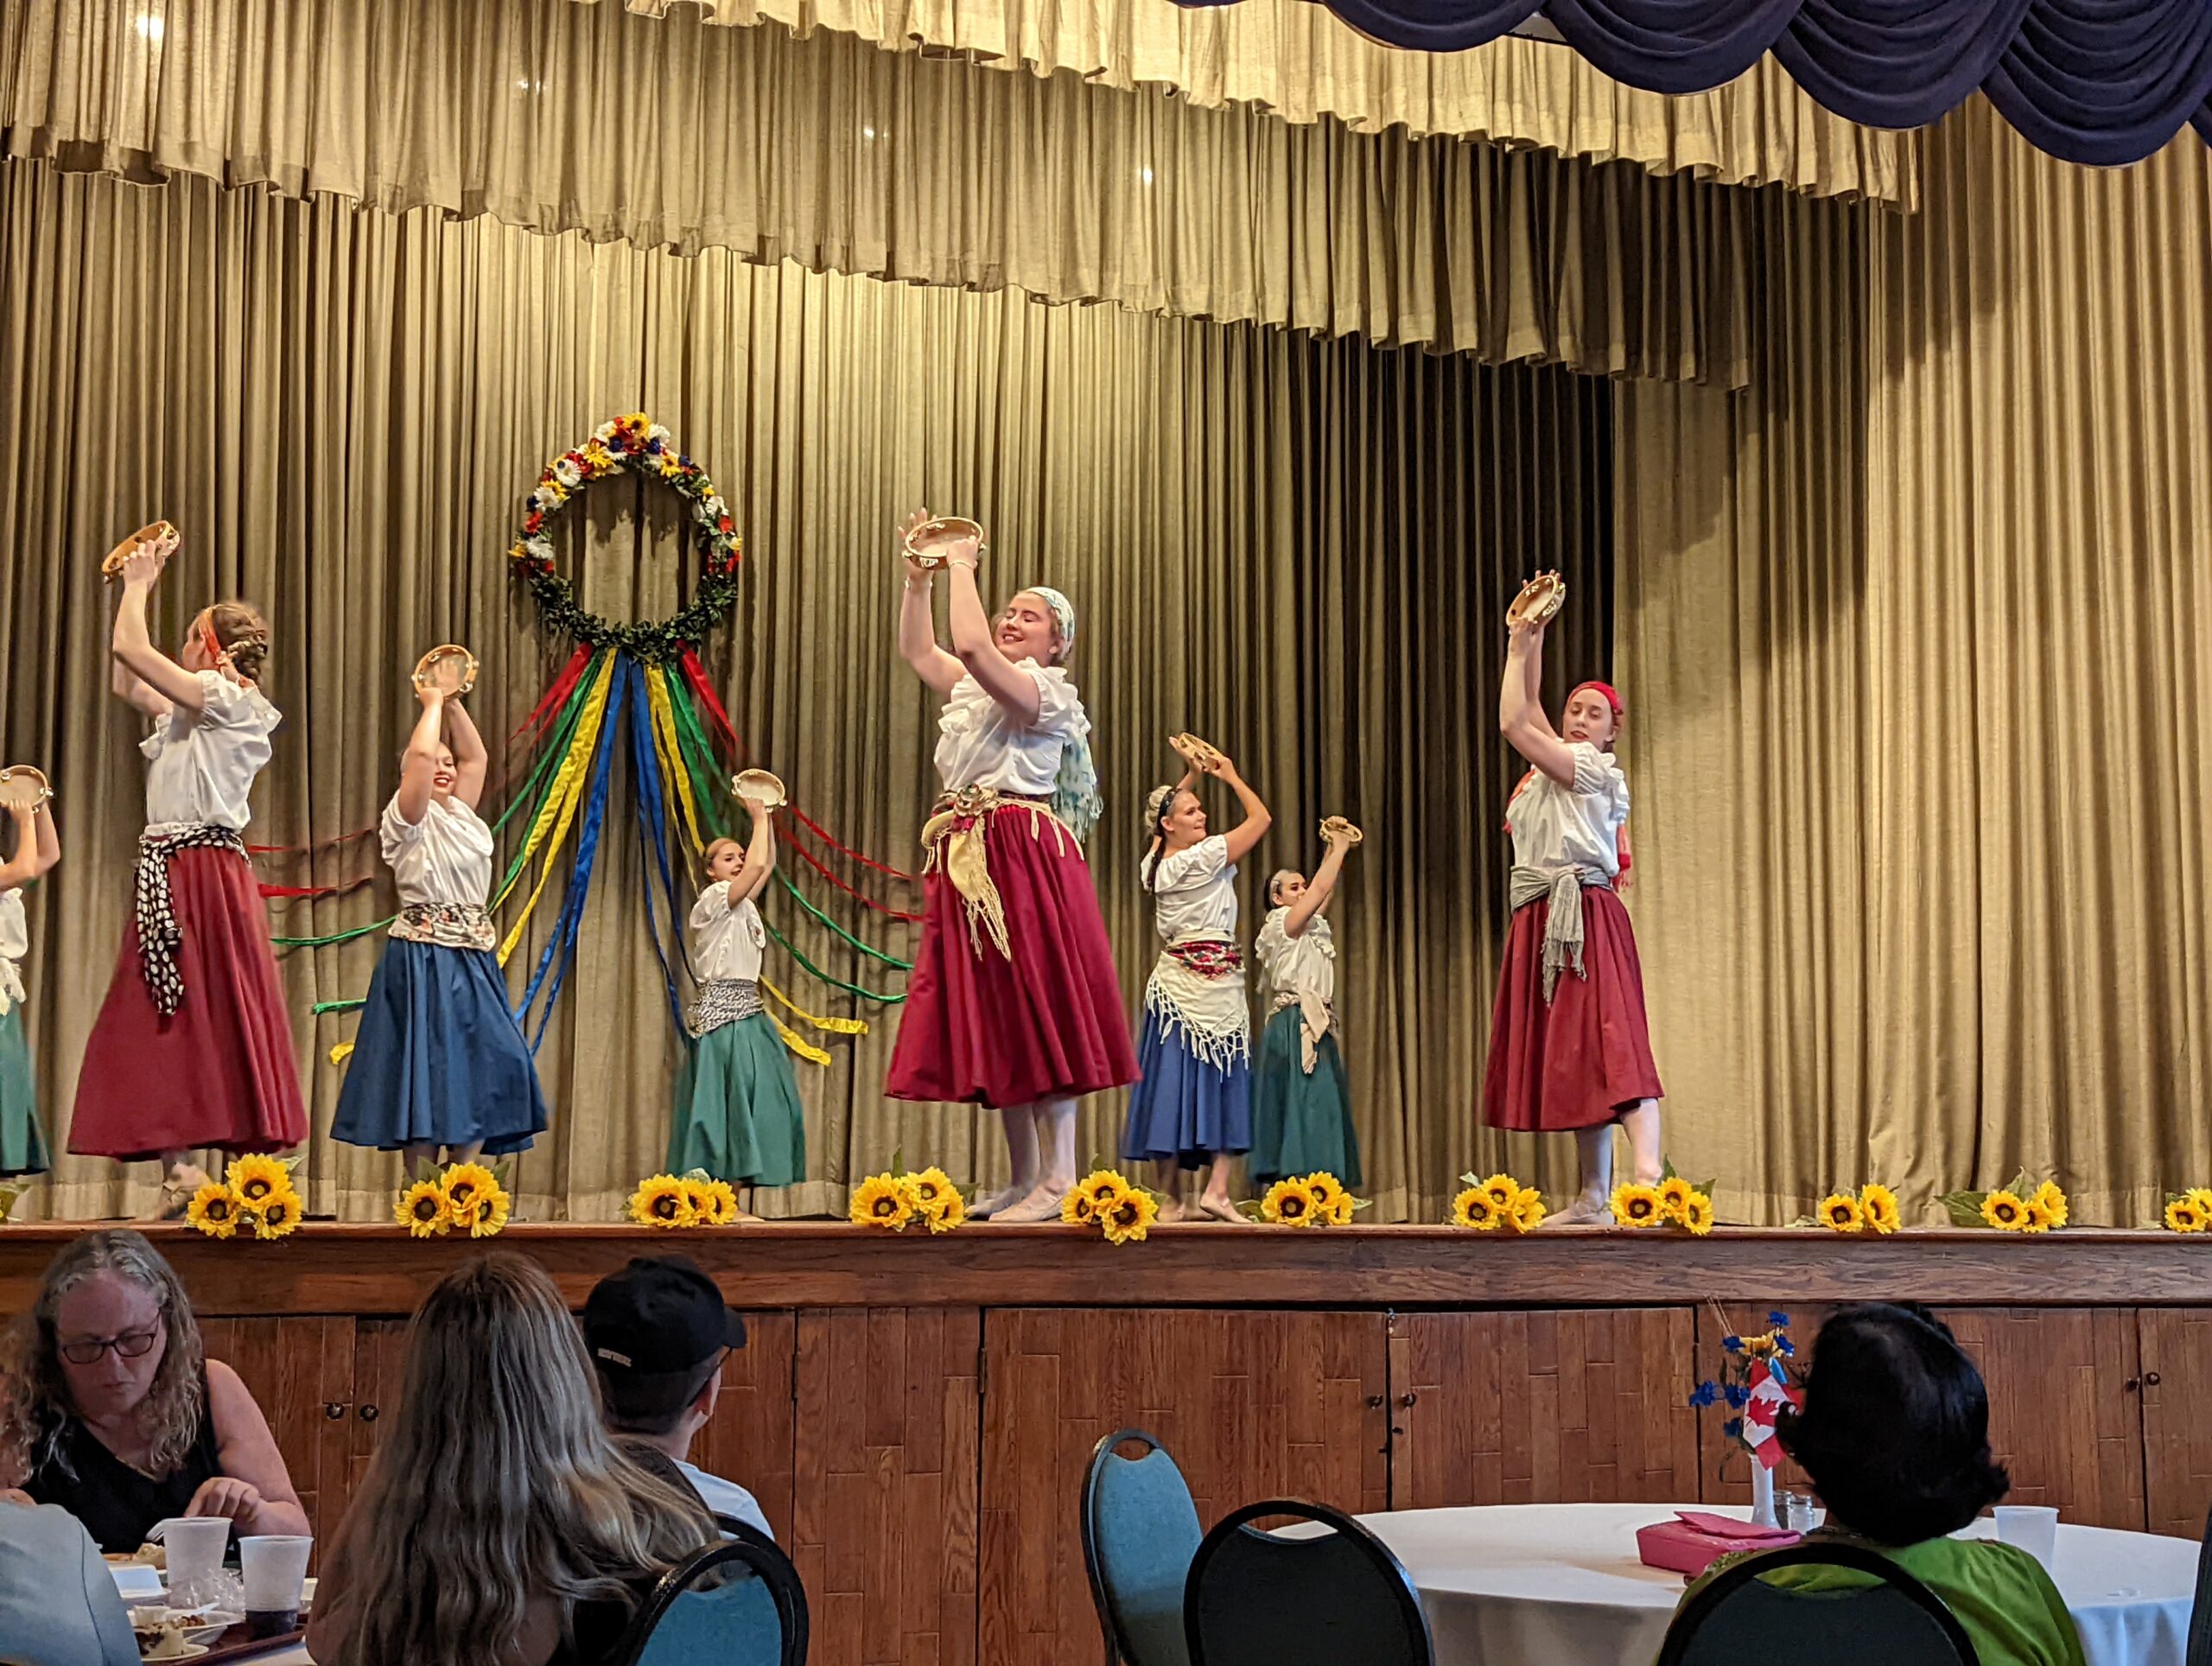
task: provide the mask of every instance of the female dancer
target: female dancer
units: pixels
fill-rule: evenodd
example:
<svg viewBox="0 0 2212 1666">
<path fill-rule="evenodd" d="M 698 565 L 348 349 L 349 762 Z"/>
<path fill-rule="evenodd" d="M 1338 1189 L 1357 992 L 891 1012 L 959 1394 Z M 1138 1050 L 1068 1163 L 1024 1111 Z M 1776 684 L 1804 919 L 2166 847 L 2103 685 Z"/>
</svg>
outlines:
<svg viewBox="0 0 2212 1666">
<path fill-rule="evenodd" d="M 1335 947 L 1326 912 L 1352 839 L 1349 827 L 1333 821 L 1324 825 L 1325 856 L 1310 881 L 1293 869 L 1279 870 L 1268 881 L 1269 912 L 1255 940 L 1255 951 L 1266 976 L 1273 1010 L 1263 1030 L 1255 1071 L 1250 1175 L 1256 1185 L 1322 1170 L 1355 1191 L 1362 1183 L 1359 1148 L 1351 1118 L 1348 1084 L 1336 1037 L 1333 1006 Z"/>
<path fill-rule="evenodd" d="M 717 838 L 705 849 L 709 883 L 690 912 L 694 966 L 700 994 L 690 1016 L 692 1042 L 677 1082 L 667 1169 L 679 1175 L 696 1167 L 733 1184 L 785 1187 L 804 1179 L 806 1158 L 803 1108 L 788 1052 L 761 1005 L 757 983 L 766 936 L 754 900 L 766 883 L 776 862 L 772 808 L 756 798 L 742 799 L 753 822 L 748 843 Z"/>
<path fill-rule="evenodd" d="M 1192 766 L 1177 785 L 1154 789 L 1146 809 L 1150 848 L 1142 865 L 1142 883 L 1154 899 L 1157 931 L 1166 945 L 1148 980 L 1139 1056 L 1142 1078 L 1130 1096 L 1121 1155 L 1160 1165 L 1160 1191 L 1172 1195 L 1178 1167 L 1208 1169 L 1198 1206 L 1200 1213 L 1231 1224 L 1244 1224 L 1228 1195 L 1233 1159 L 1251 1148 L 1249 1016 L 1236 935 L 1238 909 L 1233 866 L 1255 847 L 1271 824 L 1270 811 L 1228 759 L 1209 750 L 1195 754 L 1179 737 L 1174 744 Z M 1206 813 L 1192 786 L 1201 773 L 1214 774 L 1231 786 L 1244 811 L 1243 819 L 1226 834 L 1208 835 Z M 1165 1216 L 1180 1219 L 1183 1211 L 1172 1202 Z"/>
<path fill-rule="evenodd" d="M 1615 893 L 1630 800 L 1624 777 L 1611 752 L 1625 709 L 1609 684 L 1586 681 L 1569 694 L 1560 734 L 1548 722 L 1540 700 L 1542 625 L 1513 626 L 1501 690 L 1500 731 L 1532 767 L 1508 805 L 1515 860 L 1509 884 L 1514 910 L 1494 1015 L 1484 1092 L 1484 1119 L 1492 1126 L 1520 1131 L 1573 1131 L 1580 1158 L 1581 1194 L 1554 1222 L 1570 1224 L 1605 1218 L 1611 1186 L 1611 1129 L 1617 1121 L 1629 1135 L 1637 1180 L 1654 1183 L 1662 1175 L 1659 1101 L 1662 1092 L 1649 1046 L 1640 963 L 1629 914 Z"/>
<path fill-rule="evenodd" d="M 333 1138 L 354 1145 L 404 1152 L 410 1173 L 426 1162 L 467 1160 L 524 1149 L 548 1124 L 547 1109 L 528 1046 L 511 1008 L 486 904 L 493 881 L 494 835 L 476 812 L 488 771 L 488 753 L 459 697 L 429 684 L 416 689 L 422 711 L 403 757 L 400 785 L 384 811 L 379 830 L 383 855 L 395 873 L 401 906 L 372 982 L 332 1129 Z"/>
<path fill-rule="evenodd" d="M 22 888 L 53 868 L 60 859 L 60 846 L 49 799 L 34 807 L 16 803 L 7 807 L 16 830 L 12 856 L 0 868 L 0 1178 L 43 1173 L 50 1165 L 38 1109 L 34 1074 L 20 1008 L 26 996 L 19 965 L 30 947 Z"/>
<path fill-rule="evenodd" d="M 1041 586 L 1015 593 L 994 626 L 983 610 L 975 575 L 981 549 L 972 538 L 947 549 L 951 652 L 937 645 L 931 608 L 932 570 L 908 561 L 900 619 L 900 653 L 926 684 L 946 697 L 935 759 L 946 792 L 922 836 L 929 850 L 923 932 L 886 1089 L 896 1099 L 975 1102 L 1001 1110 L 1013 1169 L 1012 1184 L 969 1212 L 1013 1222 L 1052 1219 L 1076 1178 L 1076 1097 L 1130 1083 L 1138 1074 L 1112 956 L 1082 844 L 1101 811 L 1086 711 L 1064 666 L 1076 643 L 1076 614 L 1065 595 Z M 901 532 L 921 525 L 927 514 L 918 511 Z"/>
<path fill-rule="evenodd" d="M 128 1160 L 158 1158 L 165 1176 L 163 1214 L 181 1213 L 206 1175 L 187 1160 L 191 1148 L 211 1147 L 228 1152 L 276 1151 L 301 1144 L 308 1135 L 289 1027 L 257 887 L 242 840 L 252 783 L 272 754 L 269 737 L 282 718 L 257 686 L 269 648 L 270 629 L 258 610 L 243 601 L 219 601 L 195 614 L 175 659 L 151 645 L 146 601 L 178 541 L 168 532 L 129 551 L 113 632 L 114 691 L 154 721 L 140 750 L 148 758 L 147 821 L 137 862 L 136 900 L 108 993 L 87 1043 L 70 1133 L 70 1151 Z"/>
</svg>

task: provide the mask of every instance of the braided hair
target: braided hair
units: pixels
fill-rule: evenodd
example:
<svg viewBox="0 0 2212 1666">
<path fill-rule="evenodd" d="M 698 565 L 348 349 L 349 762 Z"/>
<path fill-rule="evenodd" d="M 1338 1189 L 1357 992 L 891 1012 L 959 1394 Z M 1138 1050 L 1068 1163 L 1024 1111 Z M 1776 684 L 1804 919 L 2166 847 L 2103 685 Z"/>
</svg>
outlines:
<svg viewBox="0 0 2212 1666">
<path fill-rule="evenodd" d="M 270 632 L 266 619 L 252 603 L 232 598 L 214 603 L 206 612 L 208 628 L 242 678 L 258 684 L 269 653 Z"/>
<path fill-rule="evenodd" d="M 1148 848 L 1142 868 L 1142 881 L 1147 892 L 1154 891 L 1158 865 L 1165 853 L 1166 823 L 1173 809 L 1178 790 L 1173 785 L 1162 785 L 1154 788 L 1147 797 L 1145 810 L 1145 832 Z"/>
</svg>

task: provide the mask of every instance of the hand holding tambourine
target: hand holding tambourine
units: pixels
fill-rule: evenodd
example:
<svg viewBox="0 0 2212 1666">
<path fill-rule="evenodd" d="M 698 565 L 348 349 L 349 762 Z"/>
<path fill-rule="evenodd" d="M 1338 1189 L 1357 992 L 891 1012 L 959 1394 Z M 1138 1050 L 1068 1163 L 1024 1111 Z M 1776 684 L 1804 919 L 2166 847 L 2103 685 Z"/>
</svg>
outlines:
<svg viewBox="0 0 2212 1666">
<path fill-rule="evenodd" d="M 1350 848 L 1359 844 L 1364 836 L 1360 829 L 1342 816 L 1330 816 L 1320 823 L 1320 836 L 1325 843 Z"/>
<path fill-rule="evenodd" d="M 943 568 L 963 565 L 974 569 L 986 548 L 982 525 L 968 518 L 946 516 L 931 517 L 925 509 L 915 512 L 902 524 L 899 535 L 900 546 L 910 575 L 925 575 Z"/>
<path fill-rule="evenodd" d="M 477 659 L 468 649 L 458 644 L 445 644 L 423 653 L 412 674 L 411 681 L 419 696 L 434 693 L 444 699 L 459 699 L 472 690 L 480 668 Z"/>
<path fill-rule="evenodd" d="M 0 768 L 0 806 L 12 813 L 30 814 L 55 796 L 44 773 L 34 766 L 17 765 Z"/>
<path fill-rule="evenodd" d="M 1193 770 L 1205 774 L 1219 773 L 1229 761 L 1224 754 L 1204 740 L 1189 732 L 1180 732 L 1168 736 L 1168 744 Z"/>
<path fill-rule="evenodd" d="M 788 804 L 787 790 L 779 778 L 766 770 L 752 768 L 739 773 L 731 781 L 732 793 L 755 813 L 769 813 Z"/>
<path fill-rule="evenodd" d="M 121 578 L 126 584 L 135 582 L 149 585 L 158 577 L 167 560 L 181 542 L 181 532 L 163 518 L 141 527 L 118 544 L 103 560 L 100 570 L 105 580 Z"/>
<path fill-rule="evenodd" d="M 1556 571 L 1540 573 L 1525 583 L 1506 611 L 1506 622 L 1510 631 L 1541 627 L 1560 613 L 1564 602 L 1567 587 L 1561 575 Z"/>
</svg>

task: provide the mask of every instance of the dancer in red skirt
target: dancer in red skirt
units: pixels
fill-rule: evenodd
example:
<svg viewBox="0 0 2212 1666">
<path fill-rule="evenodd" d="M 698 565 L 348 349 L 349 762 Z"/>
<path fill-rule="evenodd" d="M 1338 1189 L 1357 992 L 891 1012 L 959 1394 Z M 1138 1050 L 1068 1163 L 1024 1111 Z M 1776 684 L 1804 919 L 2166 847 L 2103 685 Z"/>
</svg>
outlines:
<svg viewBox="0 0 2212 1666">
<path fill-rule="evenodd" d="M 179 1213 L 205 1175 L 188 1160 L 194 1148 L 265 1153 L 300 1145 L 308 1135 L 290 1033 L 258 890 L 242 838 L 253 780 L 269 760 L 279 714 L 255 685 L 269 648 L 269 629 L 259 611 L 244 601 L 219 601 L 195 616 L 175 659 L 153 646 L 148 630 L 147 598 L 177 542 L 168 531 L 131 549 L 122 568 L 123 591 L 112 633 L 113 690 L 154 721 L 141 750 L 149 760 L 147 827 L 139 844 L 134 907 L 109 991 L 87 1044 L 68 1141 L 71 1152 L 162 1164 L 164 1214 Z"/>
<path fill-rule="evenodd" d="M 1640 964 L 1630 918 L 1615 889 L 1625 869 L 1628 785 L 1611 749 L 1625 710 L 1618 694 L 1605 683 L 1584 682 L 1568 697 L 1560 732 L 1548 720 L 1540 701 L 1542 625 L 1513 626 L 1501 690 L 1500 730 L 1532 767 L 1508 804 L 1515 859 L 1510 880 L 1513 912 L 1493 1021 L 1484 1092 L 1484 1116 L 1491 1125 L 1516 1131 L 1573 1131 L 1580 1156 L 1581 1193 L 1574 1204 L 1551 1219 L 1568 1224 L 1610 1218 L 1612 1125 L 1618 1122 L 1629 1135 L 1637 1180 L 1655 1183 L 1663 1173 L 1658 1101 L 1662 1092 L 1650 1050 Z"/>
<path fill-rule="evenodd" d="M 1082 844 L 1102 810 L 1089 742 L 1090 720 L 1064 665 L 1076 642 L 1075 610 L 1061 593 L 1041 586 L 1016 593 L 994 626 L 981 601 L 976 575 L 981 549 L 972 538 L 946 546 L 951 652 L 938 645 L 932 611 L 932 570 L 909 560 L 900 619 L 900 655 L 945 701 L 935 758 L 945 792 L 922 836 L 928 849 L 924 930 L 885 1091 L 894 1099 L 976 1103 L 1000 1110 L 1012 1164 L 1012 1184 L 969 1211 L 1009 1222 L 1056 1218 L 1062 1197 L 1077 1179 L 1074 1143 L 1077 1097 L 1132 1083 L 1139 1074 L 1112 955 Z"/>
</svg>

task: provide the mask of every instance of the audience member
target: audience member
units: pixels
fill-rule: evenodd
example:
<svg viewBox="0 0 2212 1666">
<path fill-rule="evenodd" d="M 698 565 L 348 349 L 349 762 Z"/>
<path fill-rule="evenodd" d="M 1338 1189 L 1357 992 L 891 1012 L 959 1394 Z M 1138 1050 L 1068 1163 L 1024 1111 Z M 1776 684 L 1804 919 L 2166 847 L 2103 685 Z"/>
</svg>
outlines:
<svg viewBox="0 0 2212 1666">
<path fill-rule="evenodd" d="M 663 1473 L 663 1463 L 680 1475 L 714 1515 L 736 1518 L 767 1535 L 772 1531 L 756 1500 L 744 1487 L 700 1469 L 688 1461 L 692 1440 L 713 1416 L 719 1397 L 725 1355 L 747 1342 L 742 1319 L 725 1307 L 716 1285 L 688 1258 L 673 1256 L 633 1258 L 624 1270 L 601 1281 L 587 1300 L 582 1319 L 585 1343 L 598 1376 L 608 1427 L 641 1466 Z"/>
<path fill-rule="evenodd" d="M 547 1274 L 524 1256 L 496 1251 L 461 1265 L 429 1292 L 411 1323 L 398 1407 L 325 1561 L 307 1644 L 319 1666 L 597 1666 L 616 1648 L 642 1597 L 667 1568 L 715 1537 L 712 1523 L 696 1500 L 656 1482 L 622 1454 L 605 1429 L 580 1333 Z"/>
<path fill-rule="evenodd" d="M 13 1666 L 137 1666 L 141 1655 L 114 1579 L 83 1525 L 60 1506 L 37 1504 L 20 1490 L 0 1491 L 0 1658 Z"/>
<path fill-rule="evenodd" d="M 189 1300 L 172 1268 L 140 1232 L 119 1229 L 89 1232 L 73 1240 L 49 1264 L 30 1311 L 16 1320 L 0 1370 L 0 1487 L 19 1487 L 36 1502 L 62 1505 L 110 1552 L 136 1551 L 154 1523 L 178 1515 L 232 1517 L 238 1535 L 306 1535 L 309 1525 L 266 1420 L 250 1392 L 230 1366 L 206 1358 Z"/>
</svg>

